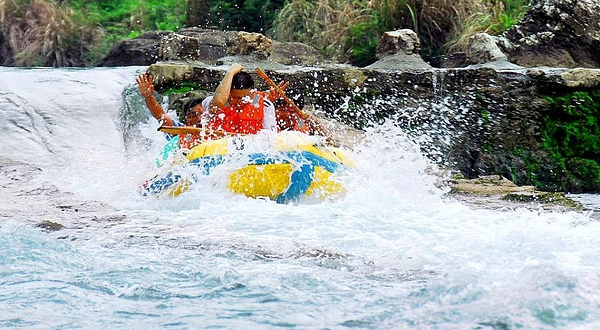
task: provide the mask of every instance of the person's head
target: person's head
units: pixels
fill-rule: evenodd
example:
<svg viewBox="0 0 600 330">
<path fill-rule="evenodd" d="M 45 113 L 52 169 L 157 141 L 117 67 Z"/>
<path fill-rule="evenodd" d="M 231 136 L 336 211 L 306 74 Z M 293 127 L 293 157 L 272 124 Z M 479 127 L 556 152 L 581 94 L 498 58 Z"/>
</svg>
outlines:
<svg viewBox="0 0 600 330">
<path fill-rule="evenodd" d="M 186 103 L 183 108 L 182 116 L 184 124 L 188 126 L 194 126 L 198 125 L 201 121 L 202 113 L 203 115 L 204 110 L 202 106 L 202 98 L 194 98 Z"/>
<path fill-rule="evenodd" d="M 288 98 L 289 98 L 299 107 L 297 108 L 303 109 L 304 105 L 304 97 L 302 93 L 297 90 L 293 89 L 287 89 L 285 92 Z M 276 100 L 275 99 L 274 104 L 275 108 L 277 109 L 289 104 L 282 98 L 280 98 Z"/>
<path fill-rule="evenodd" d="M 231 88 L 229 98 L 229 103 L 233 105 L 238 105 L 242 103 L 244 98 L 250 94 L 250 89 L 254 86 L 254 82 L 252 77 L 249 73 L 241 71 L 237 73 L 233 76 Z"/>
</svg>

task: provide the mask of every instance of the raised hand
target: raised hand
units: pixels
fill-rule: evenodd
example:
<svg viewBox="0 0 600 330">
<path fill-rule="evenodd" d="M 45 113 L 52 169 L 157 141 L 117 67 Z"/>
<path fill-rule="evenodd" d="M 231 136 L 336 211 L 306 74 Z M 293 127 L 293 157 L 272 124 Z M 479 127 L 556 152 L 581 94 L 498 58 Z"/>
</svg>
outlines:
<svg viewBox="0 0 600 330">
<path fill-rule="evenodd" d="M 272 102 L 282 97 L 278 91 L 273 87 L 272 86 L 269 90 L 268 99 Z M 278 86 L 280 90 L 285 91 L 285 89 L 289 86 L 289 82 L 283 81 L 281 82 L 280 82 Z"/>
<path fill-rule="evenodd" d="M 234 62 L 228 70 L 231 74 L 235 74 L 243 70 L 244 68 L 241 64 L 235 63 Z"/>
<path fill-rule="evenodd" d="M 148 74 L 140 74 L 136 79 L 140 92 L 141 95 L 145 98 L 152 96 L 153 96 L 154 91 L 154 87 L 152 81 L 152 76 Z"/>
</svg>

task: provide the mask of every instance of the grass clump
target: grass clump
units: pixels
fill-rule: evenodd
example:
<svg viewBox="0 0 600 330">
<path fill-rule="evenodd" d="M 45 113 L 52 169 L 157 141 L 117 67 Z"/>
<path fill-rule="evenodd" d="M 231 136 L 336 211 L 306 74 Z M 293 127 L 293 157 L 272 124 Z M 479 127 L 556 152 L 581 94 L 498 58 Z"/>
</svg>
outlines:
<svg viewBox="0 0 600 330">
<path fill-rule="evenodd" d="M 111 47 L 119 40 L 136 37 L 147 31 L 154 30 L 162 30 L 175 31 L 184 25 L 187 11 L 186 0 L 97 0 L 93 1 L 85 0 L 52 1 L 42 0 L 0 0 L 0 59 L 3 65 L 26 66 L 87 66 L 92 65 L 107 54 Z"/>
<path fill-rule="evenodd" d="M 196 82 L 189 82 L 185 81 L 180 84 L 160 91 L 162 94 L 167 95 L 174 93 L 180 94 L 187 93 L 192 91 L 199 90 L 199 84 Z"/>
<path fill-rule="evenodd" d="M 102 37 L 102 30 L 80 21 L 72 9 L 42 0 L 5 0 L 0 2 L 0 25 L 4 42 L 0 44 L 3 65 L 30 66 L 84 66 L 88 64 L 85 59 L 86 55 L 98 39 Z"/>
<path fill-rule="evenodd" d="M 271 33 L 277 40 L 302 42 L 312 46 L 338 61 L 346 57 L 348 38 L 351 38 L 351 30 L 354 26 L 357 33 L 361 30 L 360 26 L 366 26 L 372 19 L 371 10 L 367 3 L 357 1 L 339 0 L 290 0 L 281 10 L 275 20 L 273 29 Z"/>
<path fill-rule="evenodd" d="M 495 35 L 500 34 L 519 22 L 528 10 L 532 0 L 487 0 L 482 2 L 482 11 L 477 11 L 467 16 L 462 20 L 461 24 L 457 26 L 455 31 L 449 36 L 448 40 L 444 46 L 446 50 L 450 52 L 461 51 L 465 52 L 468 45 L 469 38 L 475 34 L 483 32 Z"/>
</svg>

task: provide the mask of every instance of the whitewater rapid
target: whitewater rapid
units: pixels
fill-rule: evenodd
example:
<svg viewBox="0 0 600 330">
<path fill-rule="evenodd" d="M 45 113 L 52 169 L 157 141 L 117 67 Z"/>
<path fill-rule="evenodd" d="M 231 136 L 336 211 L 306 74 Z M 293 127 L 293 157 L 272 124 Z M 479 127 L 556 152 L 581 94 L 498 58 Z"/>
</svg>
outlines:
<svg viewBox="0 0 600 330">
<path fill-rule="evenodd" d="M 0 328 L 46 329 L 51 328 L 162 328 L 191 329 L 217 327 L 326 329 L 351 328 L 388 329 L 600 329 L 600 225 L 589 212 L 560 212 L 531 208 L 477 209 L 445 196 L 446 189 L 437 187 L 437 170 L 399 130 L 388 123 L 366 131 L 364 140 L 353 148 L 357 170 L 343 179 L 349 191 L 342 200 L 289 206 L 233 195 L 222 187 L 202 183 L 175 199 L 140 196 L 138 186 L 154 167 L 154 160 L 165 140 L 143 106 L 133 83 L 144 67 L 94 69 L 30 69 L 0 68 L 0 228 Z M 37 225 L 44 221 L 62 224 L 63 228 L 53 232 Z"/>
</svg>

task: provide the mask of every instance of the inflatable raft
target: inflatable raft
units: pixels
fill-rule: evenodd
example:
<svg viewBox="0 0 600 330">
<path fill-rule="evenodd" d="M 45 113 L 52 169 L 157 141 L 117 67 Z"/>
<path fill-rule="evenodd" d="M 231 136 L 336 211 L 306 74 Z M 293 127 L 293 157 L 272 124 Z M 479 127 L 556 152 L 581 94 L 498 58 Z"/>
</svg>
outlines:
<svg viewBox="0 0 600 330">
<path fill-rule="evenodd" d="M 216 172 L 229 190 L 235 193 L 255 198 L 266 197 L 281 203 L 296 201 L 305 196 L 321 200 L 337 198 L 345 193 L 345 186 L 336 178 L 351 166 L 347 154 L 343 149 L 327 146 L 317 138 L 296 132 L 283 132 L 241 136 L 231 136 L 215 140 L 207 140 L 174 158 L 169 163 L 162 165 L 154 175 L 143 183 L 141 189 L 144 195 L 166 195 L 174 197 L 188 190 L 192 185 Z"/>
</svg>

